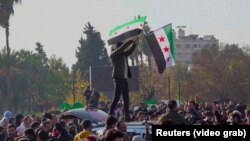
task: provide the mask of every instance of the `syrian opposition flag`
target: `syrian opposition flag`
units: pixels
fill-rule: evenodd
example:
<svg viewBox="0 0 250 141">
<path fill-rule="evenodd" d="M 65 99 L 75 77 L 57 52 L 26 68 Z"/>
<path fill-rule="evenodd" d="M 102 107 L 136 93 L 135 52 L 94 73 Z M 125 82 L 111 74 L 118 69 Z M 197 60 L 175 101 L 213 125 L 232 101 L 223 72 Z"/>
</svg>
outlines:
<svg viewBox="0 0 250 141">
<path fill-rule="evenodd" d="M 165 26 L 146 35 L 146 38 L 148 42 L 148 44 L 155 60 L 158 70 L 160 74 L 164 72 L 165 69 L 171 66 L 175 65 L 175 51 L 173 34 L 172 29 L 172 24 L 169 24 Z"/>
<path fill-rule="evenodd" d="M 140 17 L 132 21 L 125 23 L 121 25 L 117 26 L 110 31 L 109 36 L 108 44 L 111 45 L 115 44 L 119 42 L 127 39 L 131 37 L 136 36 L 140 34 L 144 25 L 146 18 L 147 17 Z"/>
</svg>

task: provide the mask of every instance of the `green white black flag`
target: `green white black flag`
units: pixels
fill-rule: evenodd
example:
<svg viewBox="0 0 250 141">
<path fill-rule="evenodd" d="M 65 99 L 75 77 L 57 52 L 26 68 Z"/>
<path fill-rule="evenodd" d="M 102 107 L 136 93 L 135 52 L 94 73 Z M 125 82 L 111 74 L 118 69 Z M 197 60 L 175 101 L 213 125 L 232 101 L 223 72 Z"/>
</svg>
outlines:
<svg viewBox="0 0 250 141">
<path fill-rule="evenodd" d="M 151 51 L 154 57 L 159 73 L 163 73 L 165 69 L 171 66 L 175 65 L 175 50 L 173 34 L 172 29 L 172 24 L 169 24 L 165 26 L 146 35 L 147 40 Z"/>
<path fill-rule="evenodd" d="M 146 19 L 146 17 L 141 17 L 132 21 L 125 23 L 121 25 L 117 26 L 110 31 L 109 35 L 108 44 L 110 45 L 115 44 L 119 42 L 127 39 L 131 37 L 136 36 L 140 34 L 144 25 L 144 23 Z"/>
</svg>

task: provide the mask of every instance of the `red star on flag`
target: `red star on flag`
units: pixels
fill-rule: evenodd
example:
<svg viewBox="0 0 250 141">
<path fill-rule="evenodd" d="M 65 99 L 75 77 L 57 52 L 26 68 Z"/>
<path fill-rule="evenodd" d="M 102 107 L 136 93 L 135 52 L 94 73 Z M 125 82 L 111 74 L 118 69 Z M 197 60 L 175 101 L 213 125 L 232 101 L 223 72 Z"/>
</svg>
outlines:
<svg viewBox="0 0 250 141">
<path fill-rule="evenodd" d="M 160 42 L 164 42 L 165 40 L 166 39 L 162 36 L 159 38 Z"/>
<path fill-rule="evenodd" d="M 169 52 L 169 48 L 167 46 L 163 48 L 164 52 Z"/>
</svg>

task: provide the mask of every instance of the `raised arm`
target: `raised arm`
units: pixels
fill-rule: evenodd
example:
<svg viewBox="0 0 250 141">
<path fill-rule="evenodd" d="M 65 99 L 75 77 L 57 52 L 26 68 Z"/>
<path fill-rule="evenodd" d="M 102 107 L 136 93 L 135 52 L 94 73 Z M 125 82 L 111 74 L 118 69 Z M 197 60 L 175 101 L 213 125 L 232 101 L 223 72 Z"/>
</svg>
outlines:
<svg viewBox="0 0 250 141">
<path fill-rule="evenodd" d="M 134 52 L 136 45 L 137 44 L 133 44 L 129 49 L 130 50 L 128 50 L 123 53 L 122 54 L 122 55 L 127 56 L 128 56 Z"/>
<path fill-rule="evenodd" d="M 126 51 L 122 54 L 126 56 L 127 56 L 131 55 L 134 51 L 136 46 L 138 45 L 139 41 L 139 37 L 137 36 L 138 37 L 134 37 L 133 40 L 133 45 L 129 48 L 130 49 Z"/>
<path fill-rule="evenodd" d="M 130 41 L 125 42 L 122 46 L 116 49 L 111 52 L 110 58 L 113 58 L 117 56 L 117 55 L 121 55 L 127 47 L 129 47 L 133 42 L 133 40 L 128 40 Z"/>
</svg>

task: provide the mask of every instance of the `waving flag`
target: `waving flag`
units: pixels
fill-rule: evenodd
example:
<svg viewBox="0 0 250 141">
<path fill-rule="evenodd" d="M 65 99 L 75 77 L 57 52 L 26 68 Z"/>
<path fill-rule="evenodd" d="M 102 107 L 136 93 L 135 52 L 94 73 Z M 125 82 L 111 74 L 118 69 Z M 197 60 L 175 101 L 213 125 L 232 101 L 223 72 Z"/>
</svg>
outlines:
<svg viewBox="0 0 250 141">
<path fill-rule="evenodd" d="M 110 45 L 115 44 L 119 42 L 129 38 L 140 34 L 144 25 L 144 23 L 146 19 L 146 17 L 140 17 L 132 21 L 125 23 L 114 28 L 110 31 L 109 36 L 108 44 Z"/>
<path fill-rule="evenodd" d="M 154 57 L 158 70 L 160 74 L 164 72 L 165 69 L 171 66 L 175 65 L 175 51 L 173 34 L 172 29 L 172 24 L 169 24 L 165 26 L 146 35 L 147 40 L 151 51 Z"/>
</svg>

